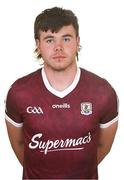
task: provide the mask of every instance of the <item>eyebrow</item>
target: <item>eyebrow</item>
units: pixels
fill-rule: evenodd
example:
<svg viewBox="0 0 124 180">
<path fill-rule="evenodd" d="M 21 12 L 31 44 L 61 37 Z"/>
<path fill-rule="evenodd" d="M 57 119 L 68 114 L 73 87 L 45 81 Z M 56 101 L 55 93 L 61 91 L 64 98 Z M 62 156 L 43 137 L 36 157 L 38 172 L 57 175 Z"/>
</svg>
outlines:
<svg viewBox="0 0 124 180">
<path fill-rule="evenodd" d="M 45 40 L 50 38 L 54 38 L 54 36 L 50 35 L 47 36 L 42 39 Z"/>
<path fill-rule="evenodd" d="M 74 36 L 70 34 L 66 34 L 61 37 L 72 37 Z"/>
<path fill-rule="evenodd" d="M 45 40 L 50 38 L 54 38 L 54 36 L 52 35 L 48 35 L 42 39 Z M 66 34 L 61 36 L 64 38 L 67 37 L 72 37 L 74 36 L 70 34 Z"/>
</svg>

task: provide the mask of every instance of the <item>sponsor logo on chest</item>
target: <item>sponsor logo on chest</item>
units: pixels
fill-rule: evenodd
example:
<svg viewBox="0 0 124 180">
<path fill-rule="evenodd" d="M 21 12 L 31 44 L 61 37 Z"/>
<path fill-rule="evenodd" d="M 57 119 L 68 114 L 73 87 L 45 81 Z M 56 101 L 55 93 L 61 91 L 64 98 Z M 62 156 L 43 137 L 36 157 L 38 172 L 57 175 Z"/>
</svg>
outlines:
<svg viewBox="0 0 124 180">
<path fill-rule="evenodd" d="M 41 133 L 35 134 L 31 139 L 31 140 L 28 145 L 31 150 L 36 149 L 45 154 L 45 156 L 48 152 L 61 151 L 73 151 L 82 150 L 84 149 L 86 144 L 90 144 L 90 143 L 92 139 L 91 133 L 89 132 L 87 132 L 89 133 L 84 136 L 77 138 L 68 138 L 64 140 L 62 138 L 61 140 L 57 139 L 53 141 L 53 140 L 48 139 L 47 141 L 43 141 L 43 134 Z"/>
</svg>

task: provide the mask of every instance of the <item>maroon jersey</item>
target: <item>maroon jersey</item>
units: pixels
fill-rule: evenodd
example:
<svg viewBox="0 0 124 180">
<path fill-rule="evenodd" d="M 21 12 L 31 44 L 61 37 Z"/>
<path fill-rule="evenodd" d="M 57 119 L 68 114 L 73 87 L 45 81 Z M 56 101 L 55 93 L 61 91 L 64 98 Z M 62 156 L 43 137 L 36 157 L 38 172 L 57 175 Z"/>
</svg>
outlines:
<svg viewBox="0 0 124 180">
<path fill-rule="evenodd" d="M 24 157 L 23 178 L 26 179 L 98 179 L 97 166 L 97 149 L 99 133 L 99 129 L 108 127 L 117 120 L 117 99 L 115 91 L 107 81 L 88 71 L 78 68 L 77 73 L 73 82 L 68 88 L 61 92 L 58 91 L 52 88 L 48 81 L 43 68 L 24 77 L 19 79 L 13 84 L 8 93 L 6 104 L 6 119 L 11 123 L 18 128 L 23 127 L 24 137 Z"/>
</svg>

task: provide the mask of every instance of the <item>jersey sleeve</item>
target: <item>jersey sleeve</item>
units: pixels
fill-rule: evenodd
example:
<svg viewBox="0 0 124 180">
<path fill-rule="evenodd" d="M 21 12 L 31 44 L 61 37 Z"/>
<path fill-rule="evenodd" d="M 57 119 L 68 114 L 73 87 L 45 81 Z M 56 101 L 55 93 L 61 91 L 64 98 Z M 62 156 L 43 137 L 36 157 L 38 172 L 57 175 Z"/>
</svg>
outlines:
<svg viewBox="0 0 124 180">
<path fill-rule="evenodd" d="M 103 102 L 103 107 L 101 113 L 100 124 L 100 128 L 106 128 L 110 126 L 117 121 L 118 121 L 118 101 L 119 103 L 118 97 L 115 91 L 111 85 L 107 82 L 107 88 L 105 88 L 103 97 L 101 97 L 105 100 L 103 100 L 104 104 Z"/>
<path fill-rule="evenodd" d="M 20 111 L 20 101 L 18 97 L 18 87 L 17 89 L 15 84 L 17 83 L 14 84 L 12 85 L 8 92 L 5 104 L 6 104 L 5 115 L 5 119 L 15 126 L 16 127 L 21 127 L 23 126 L 23 122 Z"/>
</svg>

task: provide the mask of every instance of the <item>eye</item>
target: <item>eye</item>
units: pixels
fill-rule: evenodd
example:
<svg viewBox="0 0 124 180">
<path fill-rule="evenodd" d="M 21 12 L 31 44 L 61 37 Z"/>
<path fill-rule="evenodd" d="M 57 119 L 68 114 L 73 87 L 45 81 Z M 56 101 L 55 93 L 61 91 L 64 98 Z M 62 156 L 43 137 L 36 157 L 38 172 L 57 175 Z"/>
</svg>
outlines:
<svg viewBox="0 0 124 180">
<path fill-rule="evenodd" d="M 47 43 L 51 43 L 55 40 L 51 39 L 47 39 L 46 41 Z"/>
<path fill-rule="evenodd" d="M 64 40 L 66 42 L 70 42 L 71 38 L 70 40 L 70 37 L 65 37 Z"/>
</svg>

